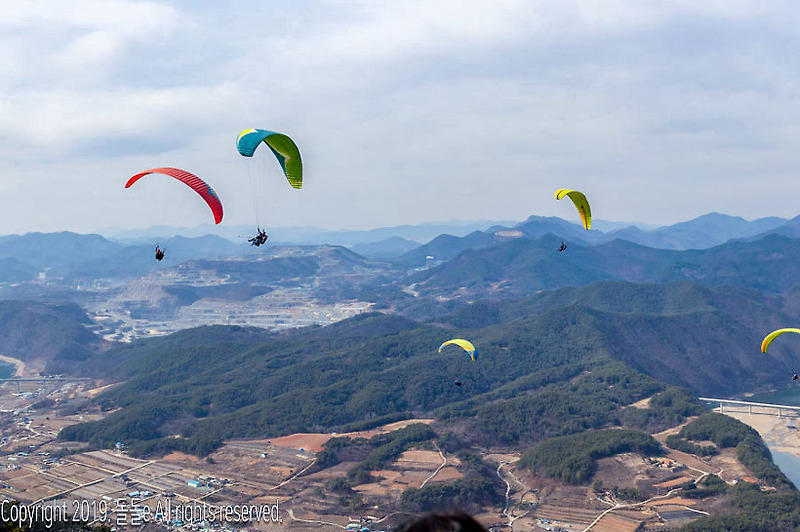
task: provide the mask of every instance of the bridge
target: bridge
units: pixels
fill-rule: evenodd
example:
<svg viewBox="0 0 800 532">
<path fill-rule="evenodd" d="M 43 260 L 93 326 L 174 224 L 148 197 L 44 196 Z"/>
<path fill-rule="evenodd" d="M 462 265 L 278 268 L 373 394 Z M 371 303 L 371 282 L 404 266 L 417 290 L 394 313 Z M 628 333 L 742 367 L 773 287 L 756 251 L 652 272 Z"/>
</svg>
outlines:
<svg viewBox="0 0 800 532">
<path fill-rule="evenodd" d="M 784 413 L 788 414 L 792 417 L 800 417 L 800 406 L 785 405 L 775 404 L 723 399 L 699 397 L 699 401 L 719 404 L 718 411 L 723 414 L 725 406 L 734 407 L 747 407 L 748 414 L 776 415 L 773 413 L 776 409 L 778 417 L 783 417 Z M 760 411 L 753 411 L 754 408 L 764 410 L 768 410 L 768 412 Z M 734 411 L 740 412 L 739 409 Z"/>
</svg>

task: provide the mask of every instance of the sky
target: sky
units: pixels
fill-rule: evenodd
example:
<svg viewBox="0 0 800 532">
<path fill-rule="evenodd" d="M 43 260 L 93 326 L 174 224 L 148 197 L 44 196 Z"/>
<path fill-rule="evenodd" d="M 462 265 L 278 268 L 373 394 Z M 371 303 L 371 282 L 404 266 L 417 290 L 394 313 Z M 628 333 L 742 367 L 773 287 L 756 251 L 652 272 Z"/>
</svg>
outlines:
<svg viewBox="0 0 800 532">
<path fill-rule="evenodd" d="M 531 215 L 575 217 L 574 207 L 552 197 L 557 188 L 581 189 L 589 197 L 595 219 L 670 224 L 714 211 L 751 218 L 800 215 L 799 59 L 800 13 L 793 2 L 552 0 L 435 1 L 141 2 L 118 0 L 2 1 L 0 13 L 0 234 L 67 230 L 90 232 L 107 227 L 136 228 L 159 224 L 193 226 L 211 221 L 211 214 L 188 188 L 163 176 L 152 176 L 125 190 L 127 177 L 151 167 L 168 166 L 186 169 L 209 181 L 224 202 L 226 225 L 313 226 L 332 229 L 361 229 L 444 220 L 522 220 Z M 237 134 L 248 127 L 288 133 L 302 150 L 305 188 L 292 190 L 266 149 L 248 163 L 234 149 Z"/>
</svg>

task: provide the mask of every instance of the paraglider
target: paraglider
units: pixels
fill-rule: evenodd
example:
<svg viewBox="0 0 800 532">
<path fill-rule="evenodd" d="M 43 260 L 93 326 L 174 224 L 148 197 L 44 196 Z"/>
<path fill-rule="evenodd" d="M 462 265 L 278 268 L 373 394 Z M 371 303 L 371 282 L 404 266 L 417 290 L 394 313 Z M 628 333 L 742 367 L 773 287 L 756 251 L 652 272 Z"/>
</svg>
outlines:
<svg viewBox="0 0 800 532">
<path fill-rule="evenodd" d="M 237 150 L 243 157 L 253 157 L 255 150 L 260 146 L 262 142 L 268 146 L 280 164 L 286 178 L 292 187 L 298 189 L 302 189 L 302 161 L 298 147 L 290 137 L 281 133 L 259 129 L 246 129 L 240 133 L 237 139 Z"/>
<path fill-rule="evenodd" d="M 477 351 L 474 345 L 470 342 L 466 340 L 462 339 L 453 339 L 445 342 L 439 347 L 438 352 L 441 353 L 443 348 L 448 345 L 456 345 L 460 347 L 467 352 L 470 356 L 472 361 L 475 362 L 477 358 Z"/>
<path fill-rule="evenodd" d="M 258 247 L 267 243 L 268 237 L 264 229 L 258 228 L 257 230 L 257 234 L 255 237 L 248 239 L 252 246 Z"/>
<path fill-rule="evenodd" d="M 219 224 L 223 218 L 223 209 L 222 204 L 218 196 L 212 188 L 204 181 L 195 175 L 181 169 L 165 167 L 161 167 L 144 171 L 131 177 L 125 185 L 125 188 L 129 188 L 140 179 L 147 175 L 157 173 L 170 176 L 182 182 L 194 190 L 206 203 L 213 213 L 215 224 Z"/>
<path fill-rule="evenodd" d="M 558 249 L 558 252 L 562 252 L 566 250 L 567 248 L 566 244 L 563 242 L 561 242 L 561 244 Z"/>
<path fill-rule="evenodd" d="M 155 251 L 155 256 L 156 260 L 160 261 L 164 259 L 165 254 L 164 250 L 162 250 L 157 244 Z"/>
<path fill-rule="evenodd" d="M 555 194 L 555 199 L 560 200 L 567 196 L 571 199 L 578 211 L 583 225 L 586 230 L 589 230 L 591 225 L 591 210 L 588 202 L 584 194 L 576 190 L 564 189 L 558 189 Z"/>
<path fill-rule="evenodd" d="M 781 328 L 783 329 L 778 329 L 770 333 L 766 336 L 762 342 L 761 349 L 761 353 L 766 353 L 769 346 L 775 338 L 783 334 L 788 332 L 800 334 L 800 329 L 796 328 Z M 796 373 L 792 375 L 792 381 L 798 381 L 798 374 Z"/>
<path fill-rule="evenodd" d="M 781 328 L 783 329 L 778 329 L 768 334 L 764 339 L 761 346 L 761 352 L 766 353 L 769 346 L 774 339 L 779 336 L 785 333 L 790 332 L 800 334 L 800 329 L 796 328 Z"/>
</svg>

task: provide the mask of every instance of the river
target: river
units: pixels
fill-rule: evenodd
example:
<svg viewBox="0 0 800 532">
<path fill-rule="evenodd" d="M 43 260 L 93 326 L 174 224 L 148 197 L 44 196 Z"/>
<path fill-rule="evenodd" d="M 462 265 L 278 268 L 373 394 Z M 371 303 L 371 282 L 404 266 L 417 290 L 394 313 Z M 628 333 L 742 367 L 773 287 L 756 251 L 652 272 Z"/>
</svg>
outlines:
<svg viewBox="0 0 800 532">
<path fill-rule="evenodd" d="M 788 422 L 774 424 L 767 432 L 756 426 L 772 454 L 774 462 L 789 479 L 800 489 L 800 450 L 800 446 L 795 450 L 791 444 L 791 435 L 797 435 L 796 440 L 800 440 L 800 419 L 794 424 L 797 428 L 791 428 L 792 423 Z M 800 387 L 793 386 L 776 392 L 756 395 L 745 400 L 766 403 L 800 406 Z M 792 452 L 788 452 L 788 446 L 792 447 Z M 748 422 L 744 419 L 740 418 L 743 422 Z"/>
</svg>

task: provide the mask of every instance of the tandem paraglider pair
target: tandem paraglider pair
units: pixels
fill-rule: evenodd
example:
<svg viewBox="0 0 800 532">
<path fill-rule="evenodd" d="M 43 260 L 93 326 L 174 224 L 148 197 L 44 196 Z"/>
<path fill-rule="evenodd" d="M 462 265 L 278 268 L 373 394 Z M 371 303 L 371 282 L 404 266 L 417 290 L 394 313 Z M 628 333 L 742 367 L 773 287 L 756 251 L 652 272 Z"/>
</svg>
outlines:
<svg viewBox="0 0 800 532">
<path fill-rule="evenodd" d="M 259 228 L 257 230 L 257 234 L 254 238 L 249 238 L 248 241 L 253 246 L 258 247 L 267 243 L 268 237 L 264 229 Z"/>
<path fill-rule="evenodd" d="M 239 134 L 236 145 L 238 153 L 242 156 L 248 158 L 253 158 L 257 148 L 263 144 L 267 145 L 279 163 L 284 175 L 291 186 L 296 189 L 301 189 L 303 182 L 303 172 L 301 156 L 298 147 L 292 139 L 284 134 L 262 129 L 246 129 Z M 268 237 L 265 230 L 259 225 L 256 236 L 248 239 L 251 246 L 259 247 L 266 244 Z M 261 217 L 256 213 L 257 221 Z M 262 176 L 263 180 L 267 176 Z"/>
</svg>

